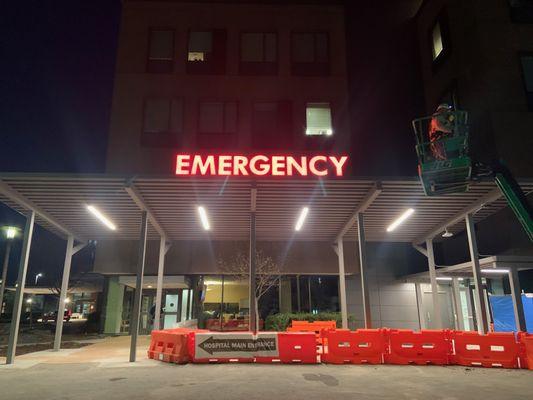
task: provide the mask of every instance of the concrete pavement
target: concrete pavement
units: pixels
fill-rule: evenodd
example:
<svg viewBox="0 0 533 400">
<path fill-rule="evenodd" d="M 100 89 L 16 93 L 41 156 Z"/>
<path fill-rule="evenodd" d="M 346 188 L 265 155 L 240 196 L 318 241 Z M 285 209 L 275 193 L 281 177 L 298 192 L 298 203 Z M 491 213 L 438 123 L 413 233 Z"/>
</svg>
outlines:
<svg viewBox="0 0 533 400">
<path fill-rule="evenodd" d="M 141 338 L 138 355 L 139 362 L 132 364 L 127 362 L 129 337 L 108 339 L 80 349 L 66 350 L 59 353 L 44 352 L 25 355 L 17 358 L 15 366 L 0 366 L 0 397 L 7 399 L 71 399 L 75 400 L 94 399 L 192 399 L 196 400 L 241 399 L 251 400 L 262 399 L 303 399 L 307 400 L 322 399 L 468 399 L 475 400 L 530 399 L 533 392 L 533 371 L 453 367 L 418 366 L 294 365 L 226 364 L 212 365 L 174 365 L 146 359 L 147 337 Z"/>
</svg>

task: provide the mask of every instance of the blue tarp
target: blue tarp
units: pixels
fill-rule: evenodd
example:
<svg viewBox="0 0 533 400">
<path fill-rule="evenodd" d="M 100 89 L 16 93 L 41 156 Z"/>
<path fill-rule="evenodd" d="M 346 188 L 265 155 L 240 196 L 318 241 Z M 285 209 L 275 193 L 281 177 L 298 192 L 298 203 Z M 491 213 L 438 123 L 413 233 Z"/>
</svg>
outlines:
<svg viewBox="0 0 533 400">
<path fill-rule="evenodd" d="M 514 314 L 512 298 L 510 295 L 498 296 L 493 295 L 489 297 L 494 323 L 494 332 L 517 332 Z M 527 332 L 533 333 L 533 296 L 522 294 L 522 300 L 526 324 Z"/>
</svg>

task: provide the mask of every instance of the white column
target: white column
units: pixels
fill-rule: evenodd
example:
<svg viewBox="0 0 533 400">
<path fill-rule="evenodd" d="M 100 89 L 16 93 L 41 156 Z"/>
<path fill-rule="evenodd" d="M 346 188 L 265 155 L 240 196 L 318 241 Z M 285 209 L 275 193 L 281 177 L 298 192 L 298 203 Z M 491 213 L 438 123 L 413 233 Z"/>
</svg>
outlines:
<svg viewBox="0 0 533 400">
<path fill-rule="evenodd" d="M 364 316 L 365 326 L 366 329 L 370 329 L 372 327 L 371 316 L 371 312 L 369 291 L 367 279 L 366 274 L 366 244 L 364 226 L 364 217 L 363 213 L 358 213 L 357 216 L 358 240 L 359 246 L 359 252 L 360 274 L 362 296 Z"/>
<path fill-rule="evenodd" d="M 434 324 L 433 329 L 442 329 L 442 319 L 440 306 L 439 299 L 438 288 L 438 284 L 436 278 L 436 268 L 435 263 L 433 243 L 432 239 L 427 239 L 426 244 L 427 255 L 429 270 L 430 280 L 432 292 L 432 300 L 434 312 Z"/>
<path fill-rule="evenodd" d="M 135 291 L 134 305 L 130 328 L 131 329 L 130 362 L 135 362 L 136 358 L 136 353 L 137 339 L 139 330 L 140 314 L 140 308 L 142 297 L 143 278 L 145 261 L 147 232 L 147 211 L 142 211 L 141 228 L 138 252 L 138 260 Z"/>
<path fill-rule="evenodd" d="M 485 334 L 488 330 L 488 320 L 487 322 L 485 299 L 483 292 L 482 281 L 479 261 L 478 256 L 478 250 L 474 222 L 471 214 L 467 214 L 465 219 L 469 244 L 469 248 L 472 264 L 473 277 L 475 284 L 475 301 L 478 330 L 479 334 Z"/>
<path fill-rule="evenodd" d="M 9 336 L 6 364 L 13 364 L 15 358 L 18 335 L 23 299 L 28 263 L 32 239 L 35 216 L 35 212 L 31 211 L 27 217 L 25 227 L 21 254 L 18 272 L 17 282 Z"/>
<path fill-rule="evenodd" d="M 153 328 L 155 330 L 159 330 L 160 328 L 161 313 L 162 301 L 163 279 L 164 275 L 164 269 L 166 249 L 166 239 L 163 235 L 160 238 L 159 254 L 158 265 L 158 270 L 156 290 L 156 297 L 155 314 Z"/>
<path fill-rule="evenodd" d="M 465 330 L 464 324 L 464 320 L 462 310 L 459 279 L 460 278 L 454 277 L 452 279 L 452 283 L 453 299 L 455 315 L 455 326 L 456 330 Z"/>
<path fill-rule="evenodd" d="M 343 249 L 343 242 L 341 239 L 337 244 L 337 250 L 339 269 L 339 290 L 340 304 L 342 324 L 342 329 L 348 329 L 348 318 L 347 307 L 346 292 L 345 271 Z"/>
<path fill-rule="evenodd" d="M 511 267 L 508 275 L 511 291 L 513 302 L 514 313 L 517 330 L 525 332 L 527 331 L 522 301 L 521 294 L 519 278 L 517 268 Z"/>
<path fill-rule="evenodd" d="M 56 322 L 56 328 L 55 333 L 54 346 L 53 351 L 60 351 L 62 333 L 63 325 L 63 319 L 65 306 L 65 302 L 68 290 L 68 286 L 70 274 L 73 251 L 74 239 L 72 235 L 68 235 L 67 241 L 64 265 L 63 271 L 61 288 L 59 301 Z"/>
</svg>

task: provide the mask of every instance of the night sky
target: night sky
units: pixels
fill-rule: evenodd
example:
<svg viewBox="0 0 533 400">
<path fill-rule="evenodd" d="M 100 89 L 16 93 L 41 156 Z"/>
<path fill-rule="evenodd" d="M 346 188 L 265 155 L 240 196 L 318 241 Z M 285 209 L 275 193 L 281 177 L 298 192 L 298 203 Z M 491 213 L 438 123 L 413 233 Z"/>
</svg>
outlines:
<svg viewBox="0 0 533 400">
<path fill-rule="evenodd" d="M 105 167 L 105 154 L 112 93 L 113 74 L 120 16 L 120 1 L 15 1 L 3 3 L 0 19 L 1 44 L 0 55 L 0 171 L 55 172 L 103 172 Z M 53 278 L 54 271 L 61 271 L 64 257 L 65 242 L 36 225 L 28 273 L 28 284 L 32 284 L 35 274 L 45 272 L 44 282 Z M 24 218 L 0 203 L 0 225 L 13 225 L 24 226 Z M 73 258 L 73 273 L 89 266 L 93 248 L 87 248 Z M 21 241 L 16 239 L 12 253 L 8 282 L 15 280 Z M 4 246 L 0 241 L 0 256 L 3 260 Z"/>
<path fill-rule="evenodd" d="M 119 0 L 7 2 L 3 4 L 0 19 L 1 44 L 0 54 L 0 171 L 39 172 L 104 172 L 115 59 L 121 5 Z M 346 12 L 351 103 L 351 120 L 356 146 L 352 151 L 352 162 L 357 175 L 416 175 L 416 156 L 414 152 L 414 138 L 410 130 L 410 120 L 418 115 L 423 105 L 417 68 L 418 56 L 413 24 L 406 24 L 419 0 L 397 2 L 402 5 L 395 8 L 389 3 L 382 5 L 347 2 Z M 65 241 L 36 226 L 28 275 L 60 269 L 63 262 Z M 0 225 L 14 224 L 22 227 L 25 219 L 0 203 Z M 88 249 L 73 259 L 73 270 L 88 263 L 92 249 Z M 18 254 L 17 248 L 12 255 L 9 280 L 15 279 Z M 0 258 L 5 247 L 0 242 Z"/>
</svg>

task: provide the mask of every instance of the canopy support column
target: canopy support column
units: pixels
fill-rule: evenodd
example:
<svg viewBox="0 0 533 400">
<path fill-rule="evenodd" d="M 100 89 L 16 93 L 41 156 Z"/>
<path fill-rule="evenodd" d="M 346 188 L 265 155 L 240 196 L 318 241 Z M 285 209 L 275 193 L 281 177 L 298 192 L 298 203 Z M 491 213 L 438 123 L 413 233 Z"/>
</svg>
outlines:
<svg viewBox="0 0 533 400">
<path fill-rule="evenodd" d="M 250 277 L 249 288 L 249 329 L 255 333 L 257 332 L 257 315 L 256 292 L 256 202 L 257 190 L 253 185 L 251 192 L 250 226 L 250 237 L 249 260 L 249 273 Z"/>
<path fill-rule="evenodd" d="M 453 297 L 455 316 L 455 326 L 457 330 L 465 330 L 464 323 L 462 308 L 461 303 L 460 291 L 459 278 L 453 276 L 452 281 L 452 285 Z"/>
<path fill-rule="evenodd" d="M 339 293 L 341 314 L 342 324 L 342 329 L 348 329 L 348 317 L 347 308 L 346 291 L 345 270 L 344 259 L 343 246 L 343 242 L 341 239 L 337 244 L 337 250 L 339 270 Z"/>
<path fill-rule="evenodd" d="M 436 329 L 442 329 L 442 321 L 438 292 L 438 284 L 436 278 L 436 270 L 434 254 L 433 241 L 431 238 L 426 241 L 426 247 L 430 278 L 432 294 L 432 299 L 434 314 L 434 319 L 435 325 L 431 328 Z"/>
<path fill-rule="evenodd" d="M 512 297 L 516 327 L 517 330 L 525 332 L 527 331 L 524 313 L 521 295 L 520 284 L 518 275 L 518 271 L 515 267 L 511 267 L 508 274 Z"/>
<path fill-rule="evenodd" d="M 300 275 L 297 275 L 296 278 L 297 297 L 297 306 L 298 312 L 301 312 L 301 296 L 300 279 Z"/>
<path fill-rule="evenodd" d="M 161 235 L 160 240 L 159 252 L 158 267 L 158 271 L 156 289 L 156 298 L 155 313 L 153 327 L 154 330 L 158 330 L 161 328 L 160 325 L 162 302 L 162 298 L 163 282 L 165 261 L 166 249 L 166 237 Z"/>
<path fill-rule="evenodd" d="M 141 227 L 138 252 L 138 260 L 136 280 L 134 303 L 131 327 L 131 336 L 130 355 L 129 362 L 136 362 L 136 351 L 140 317 L 140 307 L 142 298 L 143 278 L 145 262 L 147 234 L 147 226 L 148 220 L 146 211 L 142 211 L 141 216 Z"/>
<path fill-rule="evenodd" d="M 357 214 L 358 241 L 359 245 L 359 252 L 360 274 L 362 296 L 365 327 L 366 329 L 370 329 L 372 327 L 371 316 L 371 312 L 369 291 L 367 278 L 366 273 L 367 264 L 366 251 L 366 243 L 364 227 L 364 214 L 361 212 Z"/>
<path fill-rule="evenodd" d="M 64 265 L 62 279 L 59 301 L 57 314 L 56 321 L 56 326 L 54 342 L 54 346 L 53 351 L 60 351 L 63 326 L 63 321 L 66 298 L 68 290 L 68 286 L 69 282 L 72 258 L 73 254 L 74 238 L 72 235 L 68 235 L 67 241 Z"/>
<path fill-rule="evenodd" d="M 19 265 L 16 289 L 13 309 L 10 330 L 6 360 L 6 364 L 13 364 L 15 358 L 22 307 L 25 284 L 29 257 L 32 240 L 35 217 L 35 211 L 31 210 L 27 216 L 24 230 L 24 234 L 21 255 Z"/>
<path fill-rule="evenodd" d="M 485 299 L 483 291 L 482 281 L 479 261 L 478 256 L 478 249 L 473 218 L 471 214 L 467 214 L 465 219 L 469 244 L 469 248 L 472 264 L 473 277 L 475 284 L 475 289 L 476 311 L 478 330 L 479 334 L 485 334 L 488 330 L 488 323 L 487 319 Z"/>
</svg>

